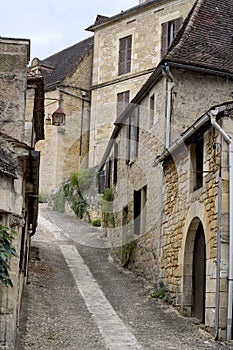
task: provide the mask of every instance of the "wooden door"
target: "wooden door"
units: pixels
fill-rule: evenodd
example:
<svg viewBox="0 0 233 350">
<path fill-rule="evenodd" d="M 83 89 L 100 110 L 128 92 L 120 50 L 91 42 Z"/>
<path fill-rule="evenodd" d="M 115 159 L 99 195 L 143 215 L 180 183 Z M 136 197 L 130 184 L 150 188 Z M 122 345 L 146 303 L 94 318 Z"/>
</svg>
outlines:
<svg viewBox="0 0 233 350">
<path fill-rule="evenodd" d="M 193 295 L 192 312 L 192 316 L 196 318 L 203 323 L 205 322 L 205 302 L 206 280 L 206 249 L 204 231 L 201 222 L 198 227 L 195 239 L 193 257 Z"/>
</svg>

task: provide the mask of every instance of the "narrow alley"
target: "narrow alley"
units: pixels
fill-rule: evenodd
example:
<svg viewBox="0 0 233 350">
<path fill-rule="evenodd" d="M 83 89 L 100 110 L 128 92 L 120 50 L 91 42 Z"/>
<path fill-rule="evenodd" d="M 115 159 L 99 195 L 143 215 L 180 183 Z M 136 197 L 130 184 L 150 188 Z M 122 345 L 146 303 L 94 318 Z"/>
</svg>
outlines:
<svg viewBox="0 0 233 350">
<path fill-rule="evenodd" d="M 17 350 L 57 350 L 125 350 L 129 349 L 138 350 L 166 350 L 229 349 L 226 345 L 216 342 L 206 333 L 189 320 L 179 315 L 172 307 L 150 297 L 152 289 L 139 278 L 117 266 L 111 259 L 104 239 L 100 230 L 92 227 L 70 216 L 52 211 L 49 207 L 43 205 L 40 209 L 39 227 L 36 234 L 33 238 L 32 242 L 28 284 L 25 288 L 23 302 L 21 310 L 21 322 L 18 331 Z"/>
</svg>

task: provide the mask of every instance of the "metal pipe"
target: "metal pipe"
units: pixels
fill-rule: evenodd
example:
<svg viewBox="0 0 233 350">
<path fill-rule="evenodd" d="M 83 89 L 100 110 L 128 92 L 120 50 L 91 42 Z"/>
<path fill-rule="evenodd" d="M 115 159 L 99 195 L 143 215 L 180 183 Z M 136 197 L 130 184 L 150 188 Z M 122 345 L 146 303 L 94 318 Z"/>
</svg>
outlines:
<svg viewBox="0 0 233 350">
<path fill-rule="evenodd" d="M 216 121 L 216 117 L 218 113 L 217 109 L 210 111 L 211 120 L 211 124 L 216 128 L 223 137 L 228 144 L 229 154 L 229 266 L 228 289 L 228 304 L 227 327 L 227 340 L 232 340 L 232 310 L 233 302 L 232 298 L 233 292 L 233 141 L 227 134 L 220 126 Z"/>
<path fill-rule="evenodd" d="M 221 163 L 220 166 L 218 180 L 218 221 L 217 242 L 217 252 L 216 273 L 216 299 L 215 326 L 216 328 L 215 339 L 216 341 L 219 337 L 219 321 L 220 301 L 220 273 L 221 253 L 221 218 L 222 198 L 222 184 L 221 167 Z"/>
<path fill-rule="evenodd" d="M 172 90 L 175 85 L 173 76 L 172 75 L 169 69 L 169 66 L 165 66 L 165 69 L 162 70 L 167 78 L 167 95 L 166 114 L 166 124 L 165 141 L 165 145 L 166 149 L 168 149 L 170 145 L 171 139 L 171 120 L 172 100 Z"/>
</svg>

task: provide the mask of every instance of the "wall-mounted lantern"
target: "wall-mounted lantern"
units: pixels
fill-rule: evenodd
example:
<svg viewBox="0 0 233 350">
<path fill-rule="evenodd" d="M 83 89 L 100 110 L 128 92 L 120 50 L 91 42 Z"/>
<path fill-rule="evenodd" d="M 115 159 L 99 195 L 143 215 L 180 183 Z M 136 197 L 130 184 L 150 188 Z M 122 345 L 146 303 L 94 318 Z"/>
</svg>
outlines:
<svg viewBox="0 0 233 350">
<path fill-rule="evenodd" d="M 61 125 L 65 125 L 65 118 L 66 116 L 61 107 L 60 105 L 57 110 L 52 114 L 52 125 L 61 126 Z"/>
</svg>

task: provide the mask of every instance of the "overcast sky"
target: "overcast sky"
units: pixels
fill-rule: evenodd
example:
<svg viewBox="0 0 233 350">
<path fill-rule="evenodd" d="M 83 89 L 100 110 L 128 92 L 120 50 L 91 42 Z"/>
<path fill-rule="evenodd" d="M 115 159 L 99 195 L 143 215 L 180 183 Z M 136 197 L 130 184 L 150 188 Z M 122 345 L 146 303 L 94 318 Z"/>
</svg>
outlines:
<svg viewBox="0 0 233 350">
<path fill-rule="evenodd" d="M 37 57 L 41 59 L 45 58 L 78 42 L 92 35 L 92 33 L 84 30 L 89 26 L 94 23 L 97 14 L 109 16 L 113 15 L 137 5 L 140 0 L 41 0 L 37 1 L 27 0 L 1 0 L 0 36 L 14 38 L 23 38 L 31 40 L 31 52 L 30 59 Z"/>
</svg>

